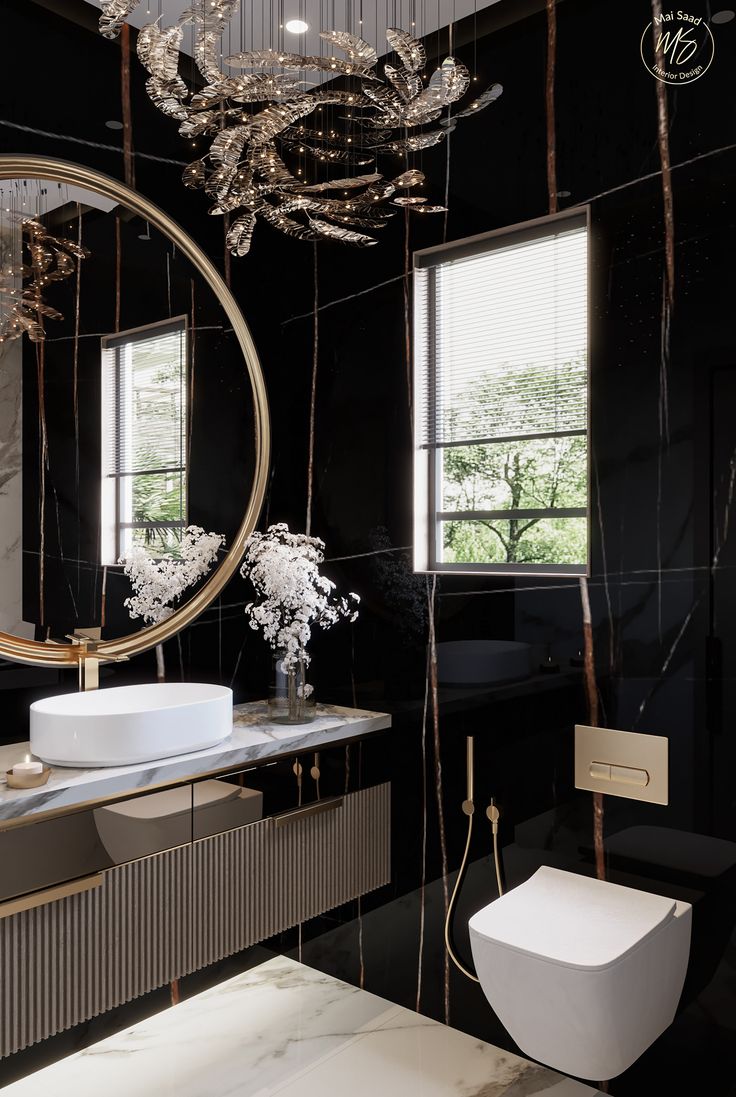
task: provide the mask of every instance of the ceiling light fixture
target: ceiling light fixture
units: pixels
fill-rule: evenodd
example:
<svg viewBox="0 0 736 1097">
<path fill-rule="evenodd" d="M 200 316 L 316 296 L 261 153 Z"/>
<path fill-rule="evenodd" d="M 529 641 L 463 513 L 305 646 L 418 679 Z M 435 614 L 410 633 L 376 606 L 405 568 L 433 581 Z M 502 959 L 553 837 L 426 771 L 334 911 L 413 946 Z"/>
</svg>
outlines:
<svg viewBox="0 0 736 1097">
<path fill-rule="evenodd" d="M 265 222 L 291 237 L 307 241 L 333 240 L 360 247 L 378 243 L 371 231 L 381 229 L 401 208 L 419 216 L 445 212 L 445 207 L 422 196 L 396 193 L 425 184 L 424 172 L 413 166 L 414 156 L 445 141 L 464 117 L 475 116 L 501 96 L 502 85 L 493 84 L 456 112 L 451 109 L 472 84 L 469 69 L 452 55 L 444 58 L 432 73 L 424 73 L 427 57 L 423 41 L 403 29 L 388 26 L 383 32 L 396 61 L 378 69 L 378 48 L 361 37 L 344 30 L 319 31 L 320 54 L 308 55 L 270 47 L 243 49 L 222 58 L 222 36 L 230 29 L 241 0 L 192 0 L 172 26 L 162 26 L 159 20 L 140 29 L 137 41 L 138 57 L 150 75 L 145 87 L 156 108 L 179 124 L 180 135 L 191 140 L 206 134 L 210 148 L 183 169 L 183 185 L 202 190 L 212 200 L 208 213 L 232 218 L 225 242 L 232 255 L 247 255 L 256 224 Z M 101 0 L 100 32 L 114 39 L 140 0 Z M 185 27 L 193 28 L 194 60 L 205 85 L 192 88 L 187 82 L 180 52 Z M 319 181 L 307 183 L 304 170 L 307 157 L 319 168 Z M 325 73 L 330 82 L 313 88 L 305 72 Z M 378 170 L 378 158 L 402 161 L 385 171 Z M 334 87 L 333 77 L 348 78 L 341 87 Z M 330 166 L 340 178 L 326 176 Z"/>
<path fill-rule="evenodd" d="M 106 127 L 112 130 L 119 130 L 123 129 L 123 123 L 117 120 L 109 120 L 104 123 Z"/>
<path fill-rule="evenodd" d="M 45 301 L 44 296 L 50 283 L 67 279 L 77 270 L 76 263 L 89 256 L 88 249 L 67 238 L 53 236 L 37 218 L 44 213 L 46 190 L 40 187 L 37 194 L 18 202 L 19 190 L 11 185 L 10 197 L 0 191 L 0 199 L 5 215 L 0 223 L 0 238 L 3 242 L 3 256 L 0 265 L 0 344 L 19 338 L 25 332 L 33 343 L 39 343 L 45 340 L 45 320 L 50 319 L 60 321 L 65 317 Z"/>
<path fill-rule="evenodd" d="M 307 32 L 309 28 L 308 23 L 300 19 L 291 19 L 285 23 L 285 30 L 294 34 L 302 34 Z"/>
<path fill-rule="evenodd" d="M 711 22 L 715 24 L 724 24 L 730 22 L 736 17 L 736 13 L 732 10 L 722 10 L 711 15 Z"/>
</svg>

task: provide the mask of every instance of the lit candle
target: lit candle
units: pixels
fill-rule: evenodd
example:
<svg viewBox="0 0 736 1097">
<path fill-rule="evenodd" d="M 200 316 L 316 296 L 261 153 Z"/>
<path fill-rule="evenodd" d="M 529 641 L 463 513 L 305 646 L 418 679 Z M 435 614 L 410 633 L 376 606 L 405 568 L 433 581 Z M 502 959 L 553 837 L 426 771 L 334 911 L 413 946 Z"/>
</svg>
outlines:
<svg viewBox="0 0 736 1097">
<path fill-rule="evenodd" d="M 28 758 L 26 761 L 20 762 L 13 765 L 12 771 L 14 776 L 40 775 L 43 771 L 43 763 L 40 761 L 32 761 Z"/>
</svg>

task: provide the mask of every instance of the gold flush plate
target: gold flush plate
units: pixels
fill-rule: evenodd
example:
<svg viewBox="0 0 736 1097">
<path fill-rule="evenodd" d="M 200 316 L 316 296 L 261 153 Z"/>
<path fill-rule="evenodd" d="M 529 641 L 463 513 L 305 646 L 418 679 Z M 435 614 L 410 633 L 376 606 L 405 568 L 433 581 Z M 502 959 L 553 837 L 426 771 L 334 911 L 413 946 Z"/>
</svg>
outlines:
<svg viewBox="0 0 736 1097">
<path fill-rule="evenodd" d="M 668 739 L 663 736 L 577 725 L 575 729 L 575 788 L 664 805 L 668 805 Z"/>
</svg>

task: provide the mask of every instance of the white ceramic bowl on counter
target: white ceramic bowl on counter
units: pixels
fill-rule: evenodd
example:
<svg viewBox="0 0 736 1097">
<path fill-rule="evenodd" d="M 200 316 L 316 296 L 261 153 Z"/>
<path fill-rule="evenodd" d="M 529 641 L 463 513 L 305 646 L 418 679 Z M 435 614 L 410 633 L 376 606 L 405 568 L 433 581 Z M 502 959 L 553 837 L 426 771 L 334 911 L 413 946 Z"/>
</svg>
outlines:
<svg viewBox="0 0 736 1097">
<path fill-rule="evenodd" d="M 51 765 L 85 768 L 129 765 L 193 752 L 216 745 L 231 734 L 233 723 L 233 697 L 231 689 L 217 685 L 173 682 L 124 686 L 56 696 L 33 702 L 30 708 L 30 739 L 32 754 Z"/>
</svg>

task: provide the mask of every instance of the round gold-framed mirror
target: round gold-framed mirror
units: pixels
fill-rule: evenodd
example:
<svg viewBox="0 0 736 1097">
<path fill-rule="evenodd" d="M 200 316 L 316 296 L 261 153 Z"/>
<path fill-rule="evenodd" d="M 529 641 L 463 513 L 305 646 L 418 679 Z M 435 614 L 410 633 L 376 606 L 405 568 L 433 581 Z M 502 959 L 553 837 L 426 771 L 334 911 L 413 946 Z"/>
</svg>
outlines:
<svg viewBox="0 0 736 1097">
<path fill-rule="evenodd" d="M 67 188 L 69 193 L 90 192 L 107 202 L 125 209 L 126 217 L 139 218 L 148 235 L 152 228 L 170 243 L 174 252 L 186 260 L 219 303 L 244 360 L 252 404 L 249 414 L 253 435 L 251 481 L 245 509 L 239 526 L 227 545 L 224 557 L 202 585 L 164 620 L 124 635 L 94 641 L 94 658 L 101 662 L 131 657 L 161 644 L 193 621 L 221 592 L 239 565 L 248 538 L 255 528 L 266 491 L 270 454 L 270 425 L 266 388 L 257 353 L 247 323 L 230 291 L 212 263 L 187 233 L 160 208 L 119 181 L 84 166 L 50 158 L 20 155 L 0 155 L 0 189 L 12 182 L 45 181 Z M 40 639 L 0 631 L 0 657 L 28 664 L 59 667 L 75 665 L 85 658 L 85 643 L 59 642 L 59 637 Z"/>
</svg>

